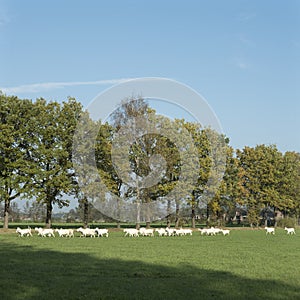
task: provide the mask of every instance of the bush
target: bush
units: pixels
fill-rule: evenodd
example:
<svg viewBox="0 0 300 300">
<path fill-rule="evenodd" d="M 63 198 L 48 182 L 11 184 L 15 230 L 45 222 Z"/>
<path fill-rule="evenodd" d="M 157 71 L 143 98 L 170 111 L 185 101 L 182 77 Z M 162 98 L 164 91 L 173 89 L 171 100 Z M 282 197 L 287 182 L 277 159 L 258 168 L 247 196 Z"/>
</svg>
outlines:
<svg viewBox="0 0 300 300">
<path fill-rule="evenodd" d="M 206 222 L 206 226 L 209 227 L 214 227 L 218 226 L 218 223 L 216 221 L 212 220 L 207 220 Z"/>
<path fill-rule="evenodd" d="M 217 226 L 221 227 L 225 227 L 226 225 L 226 221 L 222 218 L 223 219 L 219 219 L 216 221 L 217 225 Z"/>
<path fill-rule="evenodd" d="M 278 219 L 277 226 L 279 227 L 283 227 L 281 228 L 288 227 L 295 227 L 296 223 L 296 219 L 295 218 L 291 218 L 287 217 L 288 218 L 283 218 L 279 220 Z"/>
</svg>

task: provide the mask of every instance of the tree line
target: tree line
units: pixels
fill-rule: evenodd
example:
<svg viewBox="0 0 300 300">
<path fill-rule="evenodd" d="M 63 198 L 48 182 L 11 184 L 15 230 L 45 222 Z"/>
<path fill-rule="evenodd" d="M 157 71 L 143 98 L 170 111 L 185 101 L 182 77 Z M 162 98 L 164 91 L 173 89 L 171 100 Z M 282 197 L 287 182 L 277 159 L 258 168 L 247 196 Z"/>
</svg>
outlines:
<svg viewBox="0 0 300 300">
<path fill-rule="evenodd" d="M 197 123 L 180 119 L 170 120 L 162 119 L 141 97 L 124 99 L 111 116 L 108 122 L 93 121 L 80 103 L 72 97 L 63 102 L 47 101 L 41 98 L 34 101 L 0 94 L 0 200 L 4 207 L 4 218 L 3 227 L 8 228 L 10 207 L 15 199 L 34 199 L 36 203 L 45 205 L 45 225 L 50 228 L 53 205 L 61 207 L 69 205 L 68 195 L 77 198 L 84 212 L 83 217 L 86 227 L 88 222 L 89 208 L 93 198 L 106 199 L 107 194 L 95 188 L 95 178 L 91 178 L 86 165 L 84 171 L 88 174 L 81 180 L 86 180 L 83 190 L 78 181 L 78 174 L 74 167 L 74 162 L 79 163 L 92 149 L 97 170 L 102 182 L 112 194 L 121 200 L 117 204 L 113 219 L 118 222 L 122 215 L 123 200 L 133 199 L 137 208 L 136 219 L 137 226 L 143 219 L 149 224 L 152 220 L 150 214 L 139 209 L 140 205 L 153 202 L 164 201 L 170 209 L 166 215 L 168 225 L 174 219 L 178 226 L 181 216 L 189 216 L 194 227 L 197 216 L 205 211 L 205 221 L 229 221 L 239 209 L 246 210 L 247 220 L 251 225 L 258 225 L 262 220 L 266 221 L 270 211 L 283 217 L 292 216 L 299 219 L 300 209 L 300 154 L 292 151 L 280 152 L 275 145 L 258 145 L 254 147 L 246 146 L 242 149 L 233 149 L 229 143 L 229 138 Z M 131 141 L 127 158 L 132 175 L 130 180 L 136 181 L 140 178 L 146 178 L 154 171 L 151 166 L 153 157 L 158 157 L 155 163 L 165 168 L 154 175 L 160 179 L 154 185 L 144 186 L 125 183 L 121 173 L 128 167 L 120 157 L 119 171 L 112 159 L 112 148 L 121 129 Z M 126 125 L 131 118 L 139 116 L 148 119 L 154 117 L 161 128 L 170 128 L 168 136 L 153 133 L 135 136 L 131 129 L 126 131 Z M 84 120 L 80 135 L 83 139 L 96 129 L 94 144 L 80 149 L 80 155 L 73 154 L 74 144 L 74 137 L 79 120 Z M 182 155 L 182 148 L 193 148 L 196 155 L 196 162 Z M 175 137 L 183 132 L 189 133 L 182 136 L 182 144 L 179 148 Z M 191 136 L 193 143 L 188 140 L 187 136 Z M 117 150 L 115 155 L 122 155 Z M 175 188 L 177 193 L 171 194 Z"/>
</svg>

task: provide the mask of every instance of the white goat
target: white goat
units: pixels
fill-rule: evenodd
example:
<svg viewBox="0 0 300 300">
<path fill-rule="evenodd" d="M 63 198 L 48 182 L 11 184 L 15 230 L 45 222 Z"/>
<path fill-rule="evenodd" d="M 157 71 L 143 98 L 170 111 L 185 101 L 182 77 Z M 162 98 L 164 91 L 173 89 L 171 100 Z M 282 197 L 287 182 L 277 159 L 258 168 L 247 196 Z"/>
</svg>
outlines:
<svg viewBox="0 0 300 300">
<path fill-rule="evenodd" d="M 210 228 L 206 230 L 206 235 L 216 235 L 217 232 L 216 231 L 214 227 Z"/>
<path fill-rule="evenodd" d="M 225 235 L 229 235 L 230 234 L 230 230 L 226 229 L 221 229 L 222 234 L 223 232 L 224 237 Z"/>
<path fill-rule="evenodd" d="M 108 237 L 109 231 L 108 233 L 108 229 L 103 229 L 95 228 L 95 230 L 98 235 L 98 237 L 102 236 L 100 237 L 104 236 Z"/>
<path fill-rule="evenodd" d="M 154 236 L 154 229 L 150 228 L 146 228 L 142 227 L 139 229 L 139 233 L 143 236 Z"/>
<path fill-rule="evenodd" d="M 41 233 L 43 230 L 43 228 L 39 227 L 35 227 L 35 229 L 34 230 L 39 234 L 37 235 L 41 235 Z"/>
<path fill-rule="evenodd" d="M 80 227 L 80 229 L 79 227 L 76 231 L 81 233 L 81 237 L 85 237 L 90 236 L 91 238 L 94 237 L 95 239 L 96 233 L 95 229 L 85 228 Z"/>
<path fill-rule="evenodd" d="M 139 230 L 138 230 L 134 228 L 126 228 L 122 230 L 124 231 L 123 232 L 126 234 L 123 236 L 138 237 L 139 237 Z"/>
<path fill-rule="evenodd" d="M 175 233 L 176 229 L 174 228 L 172 228 L 166 227 L 166 229 L 168 236 L 172 236 L 176 234 Z"/>
<path fill-rule="evenodd" d="M 167 235 L 167 231 L 163 228 L 157 228 L 155 231 L 157 232 L 159 236 L 163 236 Z"/>
<path fill-rule="evenodd" d="M 54 230 L 50 228 L 44 228 L 46 229 L 42 229 L 41 233 L 40 231 L 42 237 L 46 237 L 46 236 L 50 237 L 52 237 L 50 236 L 55 237 L 54 232 Z"/>
<path fill-rule="evenodd" d="M 199 228 L 198 230 L 199 230 L 201 235 L 207 235 L 207 230 L 209 230 L 205 228 L 203 229 Z"/>
<path fill-rule="evenodd" d="M 140 235 L 145 236 L 145 234 L 146 228 L 143 227 L 139 228 L 138 232 L 139 230 L 139 234 L 142 234 Z"/>
<path fill-rule="evenodd" d="M 289 228 L 285 227 L 284 230 L 286 230 L 288 235 L 295 234 L 295 228 Z"/>
<path fill-rule="evenodd" d="M 213 227 L 211 227 L 211 230 L 214 231 L 215 234 L 222 233 L 222 229 Z"/>
<path fill-rule="evenodd" d="M 74 229 L 68 229 L 69 231 L 69 237 L 74 237 Z"/>
<path fill-rule="evenodd" d="M 274 236 L 275 232 L 275 228 L 271 227 L 265 227 L 266 232 L 266 236 L 268 234 L 273 234 Z"/>
<path fill-rule="evenodd" d="M 217 233 L 221 233 L 222 231 L 221 229 L 212 227 L 211 228 L 197 229 L 200 231 L 201 235 L 216 235 Z"/>
<path fill-rule="evenodd" d="M 65 229 L 59 228 L 61 229 L 56 229 L 55 232 L 57 232 L 60 238 L 61 237 L 74 237 L 74 230 L 72 229 Z"/>
<path fill-rule="evenodd" d="M 19 227 L 17 227 L 16 232 L 17 234 L 18 232 L 19 236 L 23 237 L 24 235 L 28 236 L 32 236 L 31 229 L 29 226 L 27 229 L 22 229 Z"/>
<path fill-rule="evenodd" d="M 55 237 L 54 232 L 54 230 L 52 229 L 45 229 L 40 227 L 36 227 L 35 230 L 38 234 L 39 236 L 46 237 L 48 234 L 49 238 L 51 236 Z"/>
<path fill-rule="evenodd" d="M 187 234 L 192 235 L 193 231 L 192 229 L 186 228 L 184 229 L 182 229 L 184 235 L 189 235 Z"/>
<path fill-rule="evenodd" d="M 180 236 L 184 235 L 184 230 L 181 228 L 177 229 L 175 229 L 174 233 L 176 236 Z"/>
</svg>

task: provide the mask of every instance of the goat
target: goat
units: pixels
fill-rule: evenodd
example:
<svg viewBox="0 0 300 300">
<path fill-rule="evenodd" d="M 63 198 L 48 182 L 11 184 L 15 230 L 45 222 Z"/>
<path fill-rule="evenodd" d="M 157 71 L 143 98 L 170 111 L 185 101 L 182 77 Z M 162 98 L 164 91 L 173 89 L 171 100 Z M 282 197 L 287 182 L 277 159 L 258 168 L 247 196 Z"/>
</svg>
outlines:
<svg viewBox="0 0 300 300">
<path fill-rule="evenodd" d="M 47 229 L 43 229 L 40 231 L 40 235 L 43 237 L 47 237 L 45 236 L 51 237 L 49 236 L 55 237 L 54 232 L 54 230 L 50 228 L 45 228 Z"/>
<path fill-rule="evenodd" d="M 31 229 L 29 226 L 27 229 L 22 229 L 19 227 L 17 227 L 16 232 L 17 233 L 18 233 L 20 237 L 23 237 L 24 235 L 28 236 L 32 236 Z"/>
<path fill-rule="evenodd" d="M 108 229 L 102 229 L 96 228 L 95 230 L 98 235 L 98 237 L 102 236 L 101 237 L 105 235 L 107 238 L 108 236 Z"/>
<path fill-rule="evenodd" d="M 59 228 L 61 229 L 56 229 L 55 232 L 57 232 L 60 238 L 61 237 L 65 237 L 63 236 L 70 237 L 74 237 L 74 230 L 72 229 L 65 229 Z"/>
<path fill-rule="evenodd" d="M 175 234 L 176 229 L 174 228 L 172 228 L 166 227 L 166 229 L 168 236 L 176 235 Z"/>
<path fill-rule="evenodd" d="M 213 227 L 211 227 L 211 229 L 215 234 L 222 233 L 222 229 Z"/>
<path fill-rule="evenodd" d="M 182 228 L 178 229 L 175 229 L 174 233 L 176 236 L 180 236 L 184 235 L 184 232 Z"/>
<path fill-rule="evenodd" d="M 216 235 L 217 232 L 214 227 L 210 228 L 206 230 L 206 235 Z"/>
<path fill-rule="evenodd" d="M 212 228 L 197 229 L 200 231 L 201 235 L 216 235 L 217 233 L 221 233 L 222 231 L 222 229 L 216 228 L 214 227 L 210 227 Z"/>
<path fill-rule="evenodd" d="M 275 228 L 271 227 L 265 227 L 266 232 L 266 236 L 268 234 L 273 234 L 274 236 L 275 232 Z"/>
<path fill-rule="evenodd" d="M 189 235 L 187 234 L 192 235 L 193 231 L 192 229 L 186 228 L 184 229 L 182 229 L 184 235 Z"/>
<path fill-rule="evenodd" d="M 159 236 L 163 236 L 167 235 L 167 231 L 163 228 L 157 228 L 155 231 L 157 232 Z"/>
<path fill-rule="evenodd" d="M 39 234 L 38 235 L 43 237 L 50 236 L 48 237 L 52 236 L 55 237 L 54 232 L 54 230 L 52 229 L 44 229 L 40 227 L 35 227 L 35 231 Z"/>
<path fill-rule="evenodd" d="M 198 230 L 199 230 L 201 235 L 205 235 L 203 234 L 207 235 L 207 230 L 209 230 L 205 228 L 203 229 L 199 228 Z"/>
<path fill-rule="evenodd" d="M 285 227 L 284 230 L 286 230 L 288 235 L 295 234 L 295 228 L 289 228 Z"/>
<path fill-rule="evenodd" d="M 76 231 L 81 233 L 81 237 L 85 237 L 90 236 L 91 238 L 94 237 L 95 239 L 96 233 L 95 229 L 85 228 L 80 227 L 80 229 L 79 227 Z"/>
<path fill-rule="evenodd" d="M 139 233 L 143 236 L 154 236 L 154 229 L 150 228 L 145 228 L 143 227 L 139 229 Z"/>
<path fill-rule="evenodd" d="M 38 235 L 42 235 L 41 234 L 43 230 L 43 228 L 39 227 L 35 227 L 34 231 L 35 230 L 36 233 L 37 231 Z"/>
<path fill-rule="evenodd" d="M 229 235 L 230 234 L 230 230 L 226 229 L 221 229 L 222 234 L 223 232 L 224 237 L 225 235 Z"/>
<path fill-rule="evenodd" d="M 138 230 L 134 228 L 126 228 L 122 231 L 126 234 L 123 236 L 127 236 L 127 235 L 131 237 L 138 237 L 139 235 L 139 230 Z"/>
</svg>

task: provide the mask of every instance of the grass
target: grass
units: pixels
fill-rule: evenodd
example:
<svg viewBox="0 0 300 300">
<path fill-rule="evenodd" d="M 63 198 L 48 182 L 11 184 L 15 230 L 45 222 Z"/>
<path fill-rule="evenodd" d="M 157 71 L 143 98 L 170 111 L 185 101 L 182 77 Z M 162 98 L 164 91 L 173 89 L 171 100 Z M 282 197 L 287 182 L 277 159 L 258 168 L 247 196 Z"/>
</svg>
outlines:
<svg viewBox="0 0 300 300">
<path fill-rule="evenodd" d="M 0 235 L 0 299 L 10 300 L 27 299 L 240 299 L 300 299 L 300 236 L 287 236 L 283 230 L 278 229 L 275 236 L 266 236 L 264 230 L 232 230 L 230 236 L 205 237 L 196 232 L 192 236 L 178 237 L 154 237 L 124 238 L 122 232 L 112 232 L 108 238 L 45 238 L 34 236 L 30 238 L 20 238 L 13 232 Z"/>
</svg>

